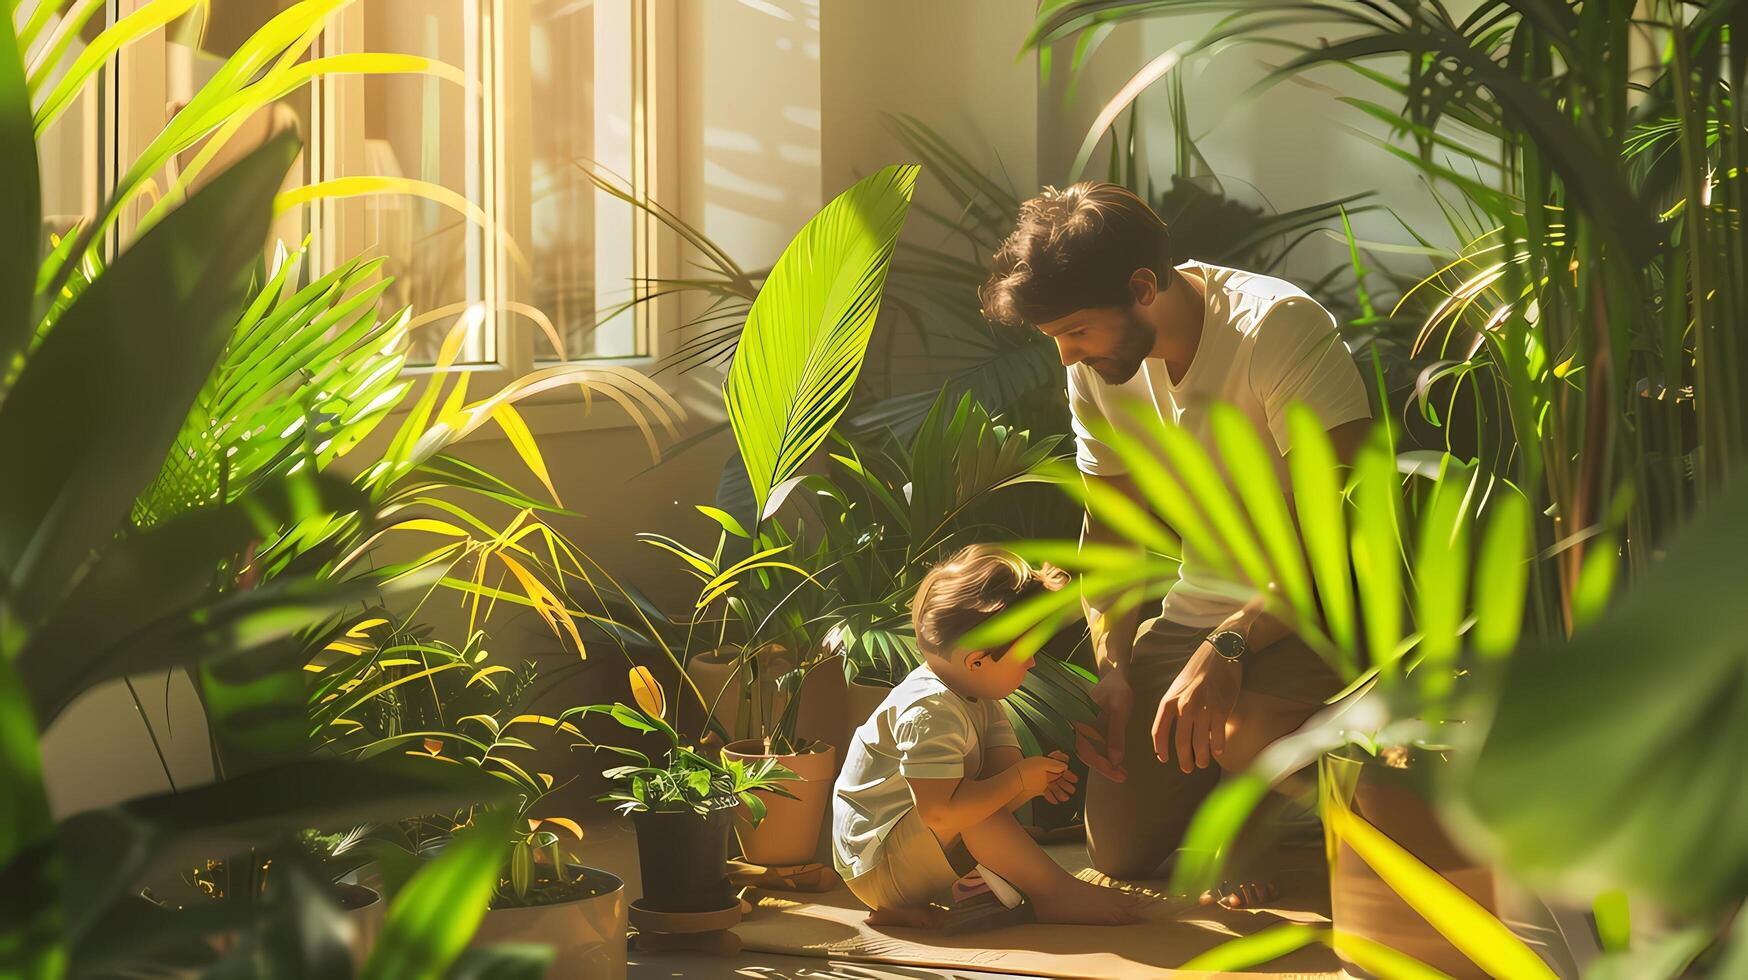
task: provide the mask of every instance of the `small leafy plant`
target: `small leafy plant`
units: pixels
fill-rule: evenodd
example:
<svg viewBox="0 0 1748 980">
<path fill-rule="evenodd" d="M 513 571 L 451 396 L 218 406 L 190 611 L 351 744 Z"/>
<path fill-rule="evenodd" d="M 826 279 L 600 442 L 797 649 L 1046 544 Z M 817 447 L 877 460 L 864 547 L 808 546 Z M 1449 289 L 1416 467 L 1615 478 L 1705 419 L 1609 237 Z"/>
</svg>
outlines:
<svg viewBox="0 0 1748 980">
<path fill-rule="evenodd" d="M 616 767 L 603 772 L 603 776 L 620 784 L 621 788 L 600 797 L 599 801 L 613 803 L 619 812 L 694 812 L 702 815 L 737 800 L 746 807 L 754 827 L 766 816 L 766 804 L 753 791 L 769 791 L 788 798 L 795 798 L 779 784 L 798 777 L 774 759 L 762 759 L 750 764 L 739 761 L 714 762 L 683 743 L 677 731 L 657 715 L 620 703 L 578 709 L 582 713 L 605 713 L 626 728 L 641 734 L 660 734 L 669 741 L 664 764 L 658 765 L 643 753 L 630 748 L 599 746 L 637 760 L 641 764 Z"/>
</svg>

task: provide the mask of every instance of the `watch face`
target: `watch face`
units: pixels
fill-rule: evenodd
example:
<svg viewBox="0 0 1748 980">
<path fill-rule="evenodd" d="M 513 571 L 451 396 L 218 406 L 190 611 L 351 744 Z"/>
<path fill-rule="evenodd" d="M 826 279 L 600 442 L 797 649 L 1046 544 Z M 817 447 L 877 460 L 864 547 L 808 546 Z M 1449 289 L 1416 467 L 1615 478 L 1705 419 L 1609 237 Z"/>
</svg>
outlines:
<svg viewBox="0 0 1748 980">
<path fill-rule="evenodd" d="M 1241 636 L 1235 632 L 1227 631 L 1219 633 L 1212 637 L 1210 641 L 1220 655 L 1225 658 L 1231 660 L 1239 659 L 1245 651 L 1245 645 Z"/>
</svg>

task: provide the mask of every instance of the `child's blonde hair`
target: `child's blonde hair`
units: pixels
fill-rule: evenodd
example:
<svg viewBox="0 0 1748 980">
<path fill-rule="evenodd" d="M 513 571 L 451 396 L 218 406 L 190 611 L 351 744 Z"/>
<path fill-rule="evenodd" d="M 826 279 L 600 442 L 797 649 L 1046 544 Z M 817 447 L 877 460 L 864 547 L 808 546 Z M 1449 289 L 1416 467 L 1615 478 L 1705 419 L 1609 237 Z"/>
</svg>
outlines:
<svg viewBox="0 0 1748 980">
<path fill-rule="evenodd" d="M 1068 574 L 1048 564 L 1035 568 L 1011 552 L 990 545 L 976 544 L 967 546 L 930 569 L 919 586 L 912 605 L 913 625 L 919 648 L 925 653 L 950 658 L 960 638 L 988 619 L 1038 592 L 1059 590 L 1069 582 Z M 994 651 L 998 658 L 1007 651 Z"/>
</svg>

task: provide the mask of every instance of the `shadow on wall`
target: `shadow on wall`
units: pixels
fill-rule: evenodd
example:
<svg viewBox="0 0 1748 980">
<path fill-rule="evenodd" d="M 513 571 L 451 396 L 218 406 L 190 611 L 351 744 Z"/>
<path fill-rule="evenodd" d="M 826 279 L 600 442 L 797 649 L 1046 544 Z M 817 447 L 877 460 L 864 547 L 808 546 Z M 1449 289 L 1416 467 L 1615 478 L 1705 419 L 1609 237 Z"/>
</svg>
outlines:
<svg viewBox="0 0 1748 980">
<path fill-rule="evenodd" d="M 697 144 L 679 157 L 679 199 L 687 214 L 748 268 L 769 267 L 790 238 L 823 203 L 820 175 L 820 14 L 818 0 L 689 0 L 681 4 L 676 42 L 679 71 L 678 123 L 682 134 L 696 134 Z"/>
</svg>

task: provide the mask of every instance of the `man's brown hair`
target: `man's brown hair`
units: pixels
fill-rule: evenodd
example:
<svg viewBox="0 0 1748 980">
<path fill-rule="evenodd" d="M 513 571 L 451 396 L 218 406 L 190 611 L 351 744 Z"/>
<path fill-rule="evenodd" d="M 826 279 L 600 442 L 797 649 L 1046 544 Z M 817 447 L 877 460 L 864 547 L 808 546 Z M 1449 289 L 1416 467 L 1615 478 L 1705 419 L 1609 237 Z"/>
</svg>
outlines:
<svg viewBox="0 0 1748 980">
<path fill-rule="evenodd" d="M 989 545 L 975 544 L 963 548 L 929 570 L 919 586 L 912 605 L 913 627 L 921 651 L 950 658 L 960 638 L 988 619 L 1038 592 L 1059 590 L 1068 583 L 1068 574 L 1048 564 L 1035 568 L 1013 553 Z M 1006 647 L 992 652 L 998 659 L 1006 653 Z"/>
<path fill-rule="evenodd" d="M 1128 306 L 1134 301 L 1128 281 L 1137 269 L 1147 268 L 1154 273 L 1161 290 L 1170 284 L 1175 264 L 1168 227 L 1144 200 L 1126 188 L 1106 182 L 1081 182 L 1061 190 L 1051 187 L 1021 205 L 1015 227 L 995 253 L 992 274 L 979 293 L 985 317 L 994 322 L 1011 326 L 1044 323 L 1084 309 Z"/>
</svg>

